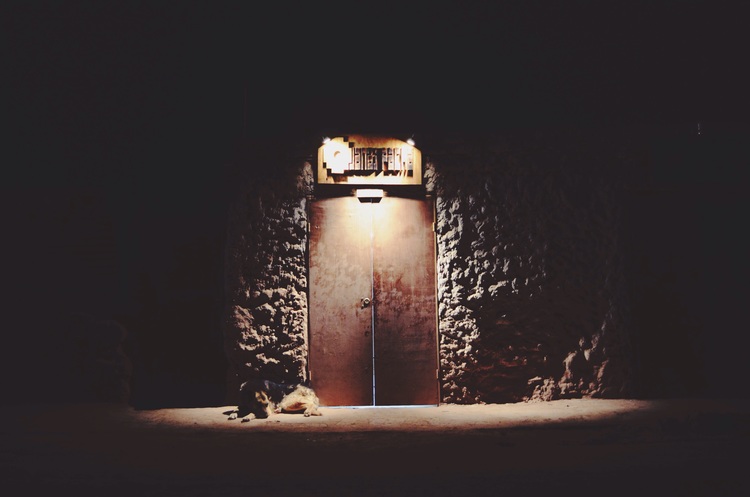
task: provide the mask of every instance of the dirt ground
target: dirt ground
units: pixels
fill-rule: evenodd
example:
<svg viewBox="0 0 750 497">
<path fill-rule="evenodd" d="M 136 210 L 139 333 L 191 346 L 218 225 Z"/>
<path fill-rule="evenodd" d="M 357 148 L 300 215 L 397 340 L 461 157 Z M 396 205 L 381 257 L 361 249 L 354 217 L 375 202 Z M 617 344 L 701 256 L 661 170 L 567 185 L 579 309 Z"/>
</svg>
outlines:
<svg viewBox="0 0 750 497">
<path fill-rule="evenodd" d="M 619 400 L 577 399 L 540 403 L 402 408 L 321 408 L 321 417 L 284 414 L 245 423 L 227 420 L 230 406 L 187 409 L 136 410 L 127 406 L 108 404 L 25 405 L 0 407 L 0 424 L 3 442 L 0 451 L 0 472 L 4 488 L 25 496 L 60 494 L 108 496 L 221 495 L 255 496 L 518 495 L 706 495 L 750 495 L 747 467 L 750 436 L 750 400 Z"/>
</svg>

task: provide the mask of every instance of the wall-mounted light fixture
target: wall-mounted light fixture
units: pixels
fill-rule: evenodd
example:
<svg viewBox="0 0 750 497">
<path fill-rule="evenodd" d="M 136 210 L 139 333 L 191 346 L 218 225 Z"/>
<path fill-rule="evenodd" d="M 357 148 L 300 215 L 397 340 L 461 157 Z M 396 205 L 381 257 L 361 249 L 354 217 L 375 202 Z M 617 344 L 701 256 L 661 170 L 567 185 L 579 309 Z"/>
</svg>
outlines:
<svg viewBox="0 0 750 497">
<path fill-rule="evenodd" d="M 356 189 L 356 196 L 360 202 L 380 202 L 385 192 L 381 189 Z"/>
</svg>

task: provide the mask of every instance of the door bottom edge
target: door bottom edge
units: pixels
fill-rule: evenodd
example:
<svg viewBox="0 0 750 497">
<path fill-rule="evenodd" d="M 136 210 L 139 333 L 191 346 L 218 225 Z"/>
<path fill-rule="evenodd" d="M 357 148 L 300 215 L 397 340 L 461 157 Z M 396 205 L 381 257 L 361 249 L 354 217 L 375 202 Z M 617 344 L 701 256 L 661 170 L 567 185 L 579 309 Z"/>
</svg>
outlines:
<svg viewBox="0 0 750 497">
<path fill-rule="evenodd" d="M 421 408 L 438 407 L 440 404 L 420 404 L 418 405 L 346 405 L 326 406 L 322 405 L 319 407 L 334 409 L 380 409 L 397 408 L 401 409 L 406 408 Z"/>
</svg>

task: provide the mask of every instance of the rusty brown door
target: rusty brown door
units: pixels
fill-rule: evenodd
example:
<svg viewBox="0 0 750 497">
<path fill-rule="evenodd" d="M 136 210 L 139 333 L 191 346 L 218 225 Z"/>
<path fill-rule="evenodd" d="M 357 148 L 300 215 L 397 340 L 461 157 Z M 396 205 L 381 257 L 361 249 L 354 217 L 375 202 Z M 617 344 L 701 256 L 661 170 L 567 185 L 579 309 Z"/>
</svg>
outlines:
<svg viewBox="0 0 750 497">
<path fill-rule="evenodd" d="M 360 202 L 353 196 L 313 200 L 310 210 L 310 346 L 309 365 L 313 384 L 323 405 L 417 405 L 438 403 L 435 283 L 435 249 L 432 200 L 386 196 L 378 203 Z"/>
<path fill-rule="evenodd" d="M 310 339 L 309 362 L 312 383 L 323 405 L 369 405 L 373 404 L 372 331 L 372 310 L 362 299 L 372 299 L 371 213 L 367 204 L 361 204 L 353 196 L 313 200 L 310 211 Z"/>
</svg>

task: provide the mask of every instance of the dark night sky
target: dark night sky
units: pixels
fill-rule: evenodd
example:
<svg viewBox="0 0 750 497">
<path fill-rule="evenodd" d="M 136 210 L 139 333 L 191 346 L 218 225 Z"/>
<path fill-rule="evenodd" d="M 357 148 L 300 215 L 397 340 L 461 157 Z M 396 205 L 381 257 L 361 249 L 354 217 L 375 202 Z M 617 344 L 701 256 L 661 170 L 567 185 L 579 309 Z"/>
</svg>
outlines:
<svg viewBox="0 0 750 497">
<path fill-rule="evenodd" d="M 4 1 L 3 17 L 10 82 L 6 92 L 13 122 L 11 137 L 19 176 L 38 185 L 42 166 L 49 182 L 143 183 L 145 173 L 160 181 L 182 180 L 204 186 L 243 130 L 245 118 L 249 132 L 303 131 L 318 135 L 322 130 L 341 127 L 427 131 L 433 127 L 466 128 L 591 125 L 629 123 L 747 120 L 743 58 L 747 37 L 741 10 L 721 2 L 518 2 L 376 2 L 362 13 L 343 2 L 326 7 L 308 2 L 288 2 L 260 8 L 247 2 L 98 2 Z"/>
<path fill-rule="evenodd" d="M 5 172 L 2 184 L 5 225 L 12 227 L 6 245 L 14 294 L 22 301 L 76 308 L 126 320 L 142 311 L 144 284 L 157 294 L 177 291 L 181 267 L 193 261 L 212 265 L 183 286 L 185 292 L 220 284 L 222 226 L 234 178 L 227 163 L 242 133 L 275 136 L 287 132 L 315 141 L 331 130 L 428 134 L 433 130 L 469 130 L 663 125 L 690 135 L 701 121 L 706 132 L 748 123 L 747 20 L 737 2 L 704 1 L 432 2 L 269 2 L 265 7 L 256 2 L 122 1 L 7 1 L 0 8 L 3 35 Z M 731 171 L 713 183 L 736 193 L 737 181 L 748 176 Z M 109 261 L 94 265 L 96 243 Z M 699 171 L 692 187 L 705 178 Z"/>
</svg>

